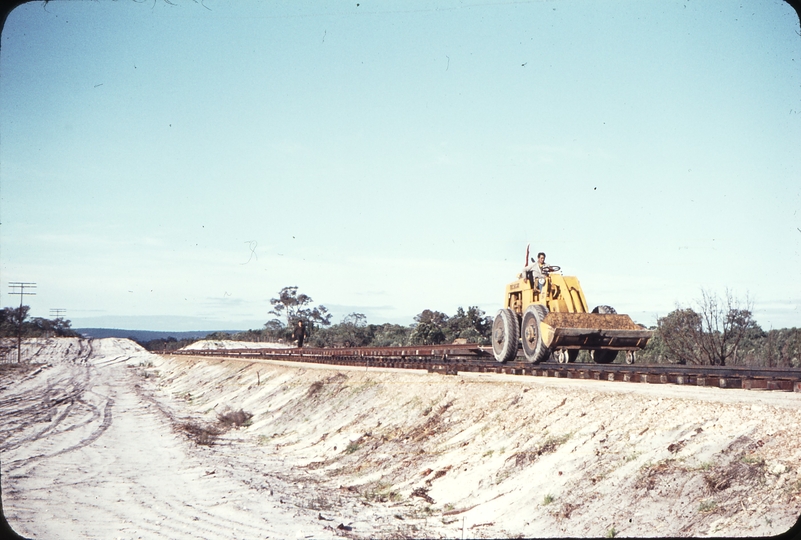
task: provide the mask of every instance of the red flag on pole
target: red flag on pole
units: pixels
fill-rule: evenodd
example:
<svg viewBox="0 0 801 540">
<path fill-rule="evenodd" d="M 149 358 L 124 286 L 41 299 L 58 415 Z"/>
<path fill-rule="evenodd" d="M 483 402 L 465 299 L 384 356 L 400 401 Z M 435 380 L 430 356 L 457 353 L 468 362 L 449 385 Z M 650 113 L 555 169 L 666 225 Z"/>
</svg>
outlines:
<svg viewBox="0 0 801 540">
<path fill-rule="evenodd" d="M 526 253 L 525 259 L 524 266 L 528 266 L 529 262 L 529 258 L 530 244 L 527 244 Z"/>
</svg>

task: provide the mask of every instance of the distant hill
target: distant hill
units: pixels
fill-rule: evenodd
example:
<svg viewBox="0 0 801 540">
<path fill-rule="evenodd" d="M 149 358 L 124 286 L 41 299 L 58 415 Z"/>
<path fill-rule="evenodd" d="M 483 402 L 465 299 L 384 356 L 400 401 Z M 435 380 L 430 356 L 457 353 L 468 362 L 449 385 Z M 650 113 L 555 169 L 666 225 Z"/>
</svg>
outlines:
<svg viewBox="0 0 801 540">
<path fill-rule="evenodd" d="M 96 338 L 106 338 L 110 337 L 127 338 L 132 338 L 139 342 L 145 342 L 157 339 L 164 339 L 172 337 L 178 340 L 190 338 L 203 338 L 210 334 L 217 332 L 226 332 L 232 334 L 240 332 L 242 330 L 218 330 L 196 331 L 155 331 L 116 329 L 103 328 L 73 328 L 74 331 L 85 337 Z"/>
</svg>

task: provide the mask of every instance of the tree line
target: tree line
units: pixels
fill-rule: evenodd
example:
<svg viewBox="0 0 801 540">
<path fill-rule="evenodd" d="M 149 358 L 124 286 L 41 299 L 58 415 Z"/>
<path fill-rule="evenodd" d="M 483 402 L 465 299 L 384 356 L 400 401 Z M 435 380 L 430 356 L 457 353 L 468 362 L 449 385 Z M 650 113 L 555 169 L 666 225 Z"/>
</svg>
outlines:
<svg viewBox="0 0 801 540">
<path fill-rule="evenodd" d="M 672 363 L 706 365 L 733 365 L 787 367 L 801 367 L 801 329 L 794 328 L 765 331 L 755 322 L 751 300 L 740 302 L 728 289 L 723 297 L 702 289 L 700 299 L 692 306 L 679 306 L 665 316 L 657 318 L 657 325 L 650 328 L 654 333 L 646 348 L 638 353 L 639 363 Z M 311 308 L 312 298 L 297 293 L 297 287 L 284 287 L 276 298 L 271 299 L 272 314 L 284 317 L 284 321 L 273 319 L 260 331 L 251 331 L 238 335 L 237 339 L 271 339 L 291 341 L 292 328 L 298 319 L 303 319 L 311 330 L 309 345 L 320 347 L 355 346 L 397 346 L 452 343 L 458 339 L 471 343 L 489 345 L 493 320 L 475 305 L 465 310 L 460 306 L 453 317 L 438 311 L 426 309 L 414 317 L 414 323 L 408 326 L 393 324 L 368 324 L 363 314 L 353 312 L 336 325 L 330 325 L 330 315 L 325 307 Z M 583 350 L 579 361 L 589 361 L 589 354 Z M 616 360 L 623 363 L 625 355 L 620 354 Z"/>
<path fill-rule="evenodd" d="M 473 343 L 489 344 L 492 323 L 492 319 L 476 306 L 459 307 L 453 317 L 438 311 L 426 309 L 414 317 L 414 323 L 408 326 L 389 323 L 369 324 L 364 314 L 354 312 L 344 317 L 339 324 L 331 324 L 332 316 L 324 305 L 316 306 L 308 295 L 299 293 L 297 285 L 282 288 L 270 302 L 272 309 L 269 313 L 276 316 L 265 324 L 262 329 L 233 334 L 230 339 L 249 341 L 293 341 L 293 331 L 299 320 L 304 321 L 308 335 L 305 343 L 313 347 L 402 346 L 418 344 L 423 345 L 450 343 L 458 339 Z M 216 334 L 212 339 L 225 339 L 224 335 Z"/>
<path fill-rule="evenodd" d="M 639 363 L 671 363 L 709 365 L 733 365 L 779 367 L 801 367 L 801 329 L 795 327 L 765 331 L 754 320 L 750 301 L 741 302 L 728 291 L 722 299 L 711 293 L 702 290 L 702 296 L 694 306 L 678 306 L 650 328 L 655 333 L 646 348 L 637 353 Z M 454 316 L 427 308 L 414 317 L 414 322 L 407 326 L 389 323 L 370 324 L 364 314 L 355 312 L 346 316 L 337 324 L 331 324 L 332 315 L 324 305 L 314 305 L 312 298 L 299 292 L 296 286 L 283 288 L 270 302 L 272 308 L 269 313 L 276 316 L 260 328 L 237 333 L 213 332 L 202 339 L 293 343 L 293 328 L 300 319 L 306 323 L 308 345 L 314 347 L 338 347 L 431 345 L 463 342 L 490 345 L 492 318 L 476 306 L 458 307 Z M 69 320 L 63 319 L 28 318 L 29 306 L 8 307 L 0 310 L 0 337 L 78 337 Z M 139 343 L 150 351 L 168 351 L 183 348 L 198 339 L 177 339 L 169 337 Z M 589 361 L 587 352 L 583 350 L 577 361 Z M 624 355 L 620 353 L 616 361 L 622 363 Z"/>
<path fill-rule="evenodd" d="M 673 363 L 703 365 L 738 365 L 760 367 L 801 367 L 801 328 L 789 328 L 765 331 L 757 323 L 753 317 L 751 301 L 741 302 L 727 290 L 723 298 L 704 290 L 695 306 L 680 306 L 665 316 L 658 318 L 653 337 L 645 349 L 637 354 L 642 363 Z"/>
<path fill-rule="evenodd" d="M 39 317 L 29 318 L 30 307 L 23 305 L 19 307 L 7 307 L 0 310 L 0 337 L 4 338 L 15 337 L 29 338 L 42 337 L 79 337 L 79 334 L 72 330 L 70 320 L 59 318 L 50 319 Z"/>
<path fill-rule="evenodd" d="M 637 353 L 638 363 L 663 363 L 784 367 L 801 367 L 801 329 L 795 328 L 764 331 L 754 320 L 750 301 L 740 302 L 728 291 L 723 299 L 703 290 L 701 298 L 694 306 L 680 306 L 663 317 L 658 317 L 656 325 L 650 328 L 654 333 L 646 348 Z M 304 320 L 308 330 L 307 344 L 314 347 L 403 346 L 453 343 L 457 340 L 484 345 L 490 344 L 493 319 L 476 306 L 459 307 L 453 316 L 427 308 L 414 317 L 414 322 L 407 326 L 389 323 L 370 324 L 363 313 L 350 313 L 337 324 L 331 324 L 331 315 L 324 306 L 315 306 L 308 295 L 298 293 L 298 287 L 285 287 L 270 301 L 273 309 L 269 313 L 278 316 L 264 324 L 264 328 L 232 334 L 215 332 L 204 339 L 251 341 L 293 342 L 292 332 L 298 320 Z M 144 344 L 149 350 L 176 350 L 196 340 L 155 340 Z M 577 361 L 589 362 L 589 352 L 582 351 Z M 625 355 L 620 353 L 615 362 L 625 362 Z"/>
<path fill-rule="evenodd" d="M 224 340 L 293 343 L 293 330 L 301 319 L 306 325 L 308 335 L 305 343 L 312 347 L 338 347 L 430 345 L 452 343 L 457 340 L 485 345 L 489 344 L 493 319 L 476 306 L 469 306 L 466 310 L 460 306 L 452 317 L 442 312 L 426 309 L 414 317 L 414 322 L 407 326 L 390 323 L 374 324 L 368 323 L 365 314 L 354 312 L 344 317 L 340 323 L 331 324 L 332 315 L 324 305 L 315 306 L 311 297 L 298 292 L 298 286 L 285 287 L 270 301 L 272 308 L 269 313 L 276 316 L 265 324 L 263 328 L 236 333 L 212 333 L 203 338 L 207 340 Z M 166 338 L 149 341 L 141 344 L 149 350 L 176 350 L 198 340 Z"/>
</svg>

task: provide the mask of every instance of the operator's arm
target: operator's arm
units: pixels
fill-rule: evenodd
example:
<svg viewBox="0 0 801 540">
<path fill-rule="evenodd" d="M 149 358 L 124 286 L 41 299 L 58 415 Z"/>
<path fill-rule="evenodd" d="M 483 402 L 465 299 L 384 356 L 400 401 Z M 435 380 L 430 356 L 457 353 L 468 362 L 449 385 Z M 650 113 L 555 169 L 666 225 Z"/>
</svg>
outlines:
<svg viewBox="0 0 801 540">
<path fill-rule="evenodd" d="M 528 274 L 528 272 L 532 272 L 532 274 L 535 278 L 543 275 L 540 267 L 538 263 L 534 262 L 534 263 L 530 264 L 524 268 L 523 273 L 524 276 Z"/>
</svg>

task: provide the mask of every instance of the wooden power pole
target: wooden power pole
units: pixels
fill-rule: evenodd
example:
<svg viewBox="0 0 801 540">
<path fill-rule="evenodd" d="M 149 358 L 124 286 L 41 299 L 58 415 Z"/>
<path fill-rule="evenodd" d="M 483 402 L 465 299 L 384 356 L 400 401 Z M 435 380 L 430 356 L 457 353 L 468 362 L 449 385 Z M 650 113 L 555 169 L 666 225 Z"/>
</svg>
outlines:
<svg viewBox="0 0 801 540">
<path fill-rule="evenodd" d="M 26 295 L 31 296 L 36 294 L 35 292 L 30 290 L 36 288 L 36 283 L 28 282 L 9 282 L 8 284 L 11 289 L 11 294 L 20 294 L 20 305 L 18 313 L 18 331 L 17 362 L 21 363 L 21 348 L 22 334 L 23 312 L 23 299 Z"/>
</svg>

